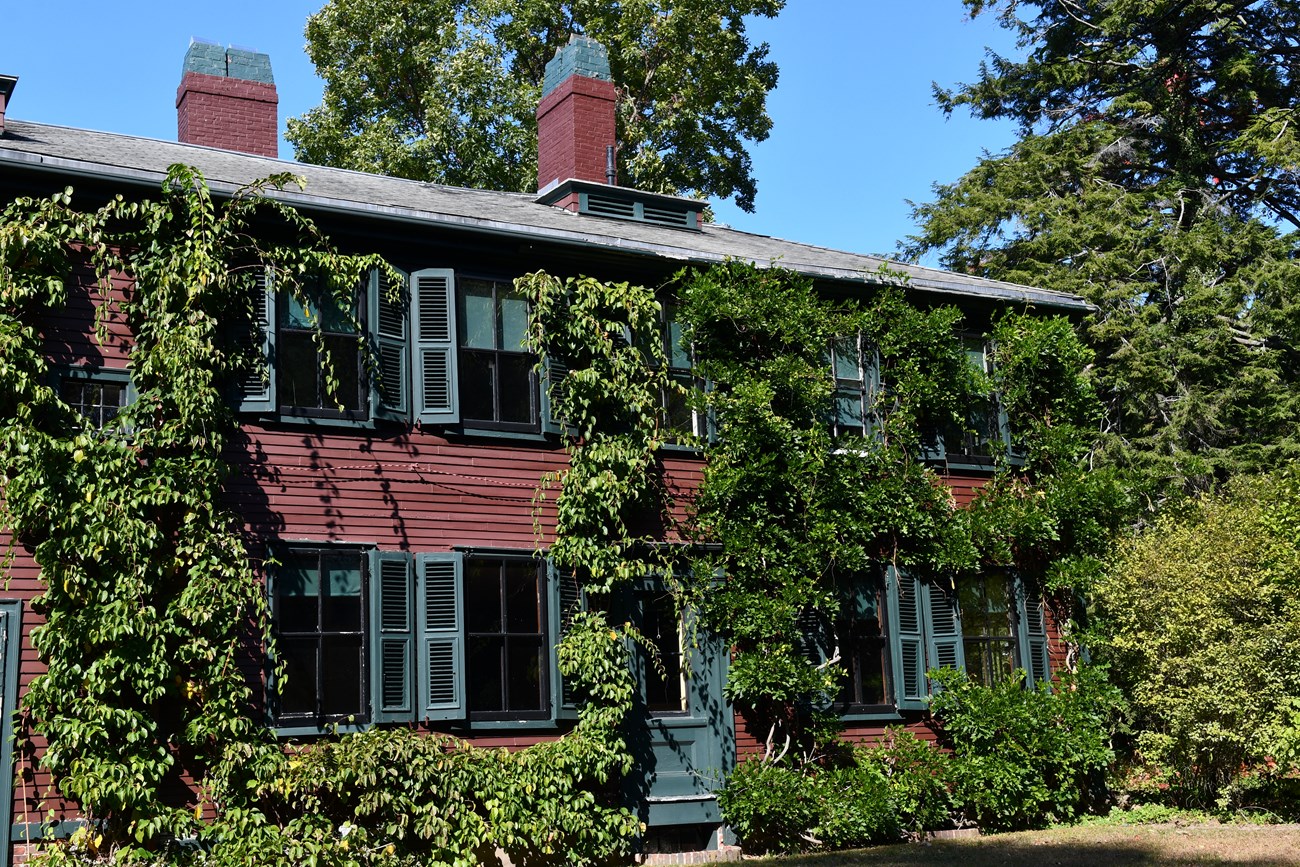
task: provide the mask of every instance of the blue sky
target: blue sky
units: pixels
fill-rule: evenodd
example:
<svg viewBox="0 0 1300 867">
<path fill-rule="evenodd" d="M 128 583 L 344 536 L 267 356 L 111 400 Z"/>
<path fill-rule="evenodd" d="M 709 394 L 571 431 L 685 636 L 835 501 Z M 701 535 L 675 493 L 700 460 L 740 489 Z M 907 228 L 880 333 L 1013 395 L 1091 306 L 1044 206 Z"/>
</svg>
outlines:
<svg viewBox="0 0 1300 867">
<path fill-rule="evenodd" d="M 999 151 L 1014 140 L 1011 126 L 957 115 L 946 121 L 933 104 L 931 81 L 947 84 L 974 79 L 986 45 L 1010 52 L 1011 40 L 988 15 L 969 21 L 959 0 L 794 0 L 776 21 L 758 20 L 749 28 L 753 41 L 767 41 L 782 76 L 768 103 L 775 124 L 770 139 L 750 148 L 759 189 L 756 214 L 746 214 L 726 203 L 716 205 L 718 220 L 744 230 L 856 252 L 891 253 L 899 240 L 914 230 L 906 200 L 927 201 L 934 183 L 954 180 L 975 163 L 983 150 Z M 304 51 L 303 25 L 325 0 L 183 0 L 171 4 L 149 0 L 47 0 L 7 4 L 0 30 L 0 72 L 21 77 L 8 113 L 15 118 L 172 140 L 176 137 L 175 98 L 183 56 L 191 36 L 269 53 L 279 93 L 281 123 L 319 104 L 322 85 Z M 292 158 L 291 149 L 281 141 L 281 157 Z"/>
</svg>

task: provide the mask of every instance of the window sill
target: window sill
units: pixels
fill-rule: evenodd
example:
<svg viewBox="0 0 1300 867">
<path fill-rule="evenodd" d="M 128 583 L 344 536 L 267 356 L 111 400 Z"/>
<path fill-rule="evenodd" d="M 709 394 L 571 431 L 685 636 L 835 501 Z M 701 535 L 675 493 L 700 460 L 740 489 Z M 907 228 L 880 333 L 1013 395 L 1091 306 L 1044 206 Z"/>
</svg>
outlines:
<svg viewBox="0 0 1300 867">
<path fill-rule="evenodd" d="M 272 730 L 277 738 L 311 738 L 327 736 L 335 734 L 350 734 L 363 732 L 372 727 L 372 723 L 340 723 L 322 726 L 315 724 L 300 724 L 272 725 Z"/>
<path fill-rule="evenodd" d="M 903 717 L 897 709 L 889 710 L 865 710 L 851 710 L 840 714 L 839 718 L 842 723 L 873 722 L 903 722 Z"/>
<path fill-rule="evenodd" d="M 467 438 L 481 438 L 545 444 L 554 442 L 555 438 L 539 432 L 522 432 L 465 427 L 450 427 L 446 429 L 446 434 L 453 434 Z"/>
</svg>

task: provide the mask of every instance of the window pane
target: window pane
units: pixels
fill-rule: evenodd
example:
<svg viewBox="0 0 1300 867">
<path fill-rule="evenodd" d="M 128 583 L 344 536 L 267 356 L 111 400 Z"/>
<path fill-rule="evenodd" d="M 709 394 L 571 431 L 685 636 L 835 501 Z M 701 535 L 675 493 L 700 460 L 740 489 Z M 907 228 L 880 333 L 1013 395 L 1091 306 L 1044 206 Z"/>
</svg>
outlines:
<svg viewBox="0 0 1300 867">
<path fill-rule="evenodd" d="M 326 290 L 322 289 L 319 302 L 321 311 L 321 327 L 323 331 L 341 334 L 356 334 L 357 330 L 352 319 L 339 304 L 333 295 Z M 357 302 L 353 301 L 354 309 Z"/>
<path fill-rule="evenodd" d="M 499 562 L 468 559 L 464 565 L 465 587 L 465 615 L 468 631 L 472 633 L 489 632 L 500 633 L 502 628 Z"/>
<path fill-rule="evenodd" d="M 505 422 L 526 424 L 534 422 L 536 417 L 533 406 L 533 396 L 534 392 L 532 372 L 536 360 L 534 356 L 502 353 L 497 357 L 500 411 L 499 420 Z"/>
<path fill-rule="evenodd" d="M 507 631 L 514 633 L 542 633 L 538 573 L 537 565 L 530 561 L 505 561 L 504 567 L 505 575 Z"/>
<path fill-rule="evenodd" d="M 279 681 L 280 699 L 280 710 L 283 715 L 316 714 L 315 702 L 317 679 L 317 640 L 313 638 L 307 639 L 292 639 L 280 638 L 277 642 L 277 651 L 284 664 L 284 678 Z"/>
<path fill-rule="evenodd" d="M 319 622 L 319 590 L 320 584 L 317 558 L 313 556 L 289 556 L 277 570 L 275 576 L 278 612 L 278 627 L 281 632 L 315 632 Z"/>
<path fill-rule="evenodd" d="M 508 292 L 499 289 L 501 349 L 509 351 L 526 351 L 526 340 L 528 328 L 528 305 L 526 299 L 512 290 Z"/>
<path fill-rule="evenodd" d="M 284 332 L 280 334 L 277 349 L 277 389 L 280 404 L 284 406 L 315 408 L 320 407 L 318 382 L 319 362 L 316 348 L 309 334 Z"/>
<path fill-rule="evenodd" d="M 860 382 L 862 378 L 856 339 L 837 340 L 833 345 L 833 353 L 835 376 L 836 380 L 855 381 Z"/>
<path fill-rule="evenodd" d="M 671 368 L 686 369 L 691 369 L 689 349 L 683 343 L 683 327 L 680 322 L 670 320 L 667 325 L 668 344 L 667 351 Z"/>
<path fill-rule="evenodd" d="M 493 301 L 493 284 L 480 280 L 462 279 L 459 283 L 459 290 L 457 294 L 459 327 L 461 334 L 461 346 L 486 349 L 496 348 L 495 331 L 496 320 Z"/>
<path fill-rule="evenodd" d="M 323 679 L 322 713 L 326 716 L 360 715 L 362 711 L 363 653 L 362 637 L 357 636 L 330 637 L 323 639 L 322 656 L 323 669 L 327 676 Z"/>
<path fill-rule="evenodd" d="M 694 386 L 694 381 L 689 373 L 672 373 L 671 378 L 673 383 L 682 389 L 669 388 L 665 397 L 665 425 L 671 432 L 686 434 L 700 433 L 694 429 L 694 412 L 690 405 L 690 393 Z"/>
<path fill-rule="evenodd" d="M 503 672 L 504 639 L 499 637 L 473 637 L 468 642 L 468 664 L 467 675 L 469 687 L 469 709 L 473 712 L 505 711 L 503 682 L 502 678 Z"/>
<path fill-rule="evenodd" d="M 283 324 L 289 328 L 302 329 L 312 329 L 312 323 L 307 311 L 301 299 L 291 293 L 285 293 L 284 300 L 284 317 Z M 319 316 L 319 309 L 312 309 L 312 313 Z"/>
<path fill-rule="evenodd" d="M 682 661 L 679 617 L 672 597 L 665 594 L 647 598 L 644 602 L 641 630 L 657 652 L 662 673 L 651 658 L 643 659 L 646 708 L 653 712 L 680 712 L 685 710 L 682 677 Z"/>
<path fill-rule="evenodd" d="M 362 373 L 361 369 L 360 342 L 355 336 L 325 336 L 324 345 L 329 353 L 334 376 L 338 383 L 337 392 L 324 398 L 319 404 L 322 408 L 336 409 L 340 403 L 345 410 L 358 410 L 362 407 L 361 394 Z"/>
<path fill-rule="evenodd" d="M 508 645 L 507 676 L 508 710 L 516 712 L 543 710 L 542 680 L 543 646 L 541 639 L 527 639 L 511 638 Z"/>
<path fill-rule="evenodd" d="M 853 390 L 841 390 L 836 393 L 835 402 L 837 427 L 847 430 L 861 430 L 864 426 L 864 416 L 861 391 Z"/>
<path fill-rule="evenodd" d="M 459 355 L 460 371 L 459 393 L 462 419 L 494 421 L 495 357 L 494 353 L 469 350 L 462 350 Z"/>
</svg>

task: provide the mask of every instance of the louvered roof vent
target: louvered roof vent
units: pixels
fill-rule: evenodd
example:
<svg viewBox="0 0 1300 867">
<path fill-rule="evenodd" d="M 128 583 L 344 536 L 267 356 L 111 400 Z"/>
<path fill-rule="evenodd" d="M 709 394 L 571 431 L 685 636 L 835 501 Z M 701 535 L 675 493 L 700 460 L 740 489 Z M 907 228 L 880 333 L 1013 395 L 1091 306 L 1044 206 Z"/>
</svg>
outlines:
<svg viewBox="0 0 1300 867">
<path fill-rule="evenodd" d="M 565 208 L 580 214 L 617 219 L 696 231 L 700 230 L 700 220 L 704 203 L 694 199 L 659 194 L 574 179 L 568 179 L 545 190 L 538 196 L 537 203 Z"/>
</svg>

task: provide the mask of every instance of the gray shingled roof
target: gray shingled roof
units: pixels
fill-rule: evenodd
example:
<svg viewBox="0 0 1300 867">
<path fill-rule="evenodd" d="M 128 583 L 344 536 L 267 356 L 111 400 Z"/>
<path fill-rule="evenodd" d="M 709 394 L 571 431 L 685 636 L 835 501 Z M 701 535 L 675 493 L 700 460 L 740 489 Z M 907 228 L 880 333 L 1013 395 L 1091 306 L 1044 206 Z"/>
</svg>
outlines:
<svg viewBox="0 0 1300 867">
<path fill-rule="evenodd" d="M 157 186 L 169 165 L 182 162 L 200 169 L 216 192 L 227 192 L 271 174 L 288 171 L 306 178 L 305 190 L 286 190 L 280 197 L 298 206 L 601 249 L 688 263 L 715 263 L 731 257 L 765 266 L 772 263 L 815 277 L 859 283 L 866 281 L 884 264 L 909 275 L 912 287 L 945 294 L 1033 304 L 1057 309 L 1086 310 L 1086 302 L 1074 295 L 910 265 L 890 263 L 880 258 L 787 241 L 710 224 L 696 231 L 583 215 L 537 203 L 534 195 L 457 188 L 352 171 L 294 163 L 199 146 L 7 119 L 0 141 L 0 167 L 23 168 Z"/>
</svg>

